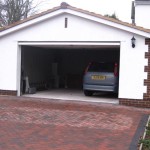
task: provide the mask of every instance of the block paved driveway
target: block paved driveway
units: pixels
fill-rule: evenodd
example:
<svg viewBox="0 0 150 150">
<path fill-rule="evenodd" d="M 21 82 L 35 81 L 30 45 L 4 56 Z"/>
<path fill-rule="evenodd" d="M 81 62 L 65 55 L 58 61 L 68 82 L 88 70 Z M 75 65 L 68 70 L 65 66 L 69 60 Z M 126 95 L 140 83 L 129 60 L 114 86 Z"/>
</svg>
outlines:
<svg viewBox="0 0 150 150">
<path fill-rule="evenodd" d="M 150 110 L 146 109 L 139 109 L 135 108 L 109 104 L 92 103 L 84 102 L 72 102 L 56 100 L 38 99 L 30 98 L 8 97 L 0 97 L 0 150 L 128 150 L 134 135 L 136 131 L 141 119 L 144 114 L 149 114 Z"/>
</svg>

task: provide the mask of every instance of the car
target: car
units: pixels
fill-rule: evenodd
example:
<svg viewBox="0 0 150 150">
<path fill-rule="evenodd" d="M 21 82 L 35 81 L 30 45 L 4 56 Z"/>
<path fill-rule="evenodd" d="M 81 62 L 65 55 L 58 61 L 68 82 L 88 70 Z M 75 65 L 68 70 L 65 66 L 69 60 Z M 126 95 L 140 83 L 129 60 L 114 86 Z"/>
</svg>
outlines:
<svg viewBox="0 0 150 150">
<path fill-rule="evenodd" d="M 83 79 L 83 89 L 85 96 L 92 96 L 94 92 L 101 92 L 99 91 L 109 92 L 118 93 L 119 79 L 119 66 L 117 62 L 90 62 L 86 68 L 85 73 Z"/>
</svg>

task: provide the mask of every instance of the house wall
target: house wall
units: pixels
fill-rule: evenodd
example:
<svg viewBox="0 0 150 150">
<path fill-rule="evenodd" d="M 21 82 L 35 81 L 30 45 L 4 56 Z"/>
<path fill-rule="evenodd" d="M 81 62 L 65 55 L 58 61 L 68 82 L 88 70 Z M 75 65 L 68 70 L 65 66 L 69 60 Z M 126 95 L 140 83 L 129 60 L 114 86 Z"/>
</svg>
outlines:
<svg viewBox="0 0 150 150">
<path fill-rule="evenodd" d="M 17 91 L 17 63 L 19 51 L 18 48 L 18 41 L 49 41 L 47 42 L 54 41 L 86 41 L 109 42 L 121 42 L 120 53 L 120 71 L 119 94 L 119 98 L 139 99 L 143 99 L 143 95 L 146 91 L 146 87 L 143 80 L 147 78 L 147 74 L 144 70 L 144 66 L 147 65 L 147 59 L 145 59 L 145 54 L 148 50 L 148 46 L 145 45 L 145 38 L 137 35 L 134 35 L 136 39 L 136 47 L 134 48 L 131 47 L 131 39 L 134 34 L 96 22 L 72 15 L 67 14 L 63 14 L 58 16 L 29 27 L 23 29 L 11 34 L 1 37 L 0 40 L 1 47 L 0 52 L 1 53 L 0 58 L 0 68 L 2 68 L 0 74 L 0 90 L 12 90 Z M 64 29 L 64 22 L 65 18 L 68 18 L 68 27 Z"/>
<path fill-rule="evenodd" d="M 143 5 L 139 4 L 140 5 L 135 5 L 135 24 L 138 26 L 142 26 L 142 27 L 150 29 L 150 15 L 149 17 L 150 11 L 150 3 L 146 5 L 141 4 Z"/>
</svg>

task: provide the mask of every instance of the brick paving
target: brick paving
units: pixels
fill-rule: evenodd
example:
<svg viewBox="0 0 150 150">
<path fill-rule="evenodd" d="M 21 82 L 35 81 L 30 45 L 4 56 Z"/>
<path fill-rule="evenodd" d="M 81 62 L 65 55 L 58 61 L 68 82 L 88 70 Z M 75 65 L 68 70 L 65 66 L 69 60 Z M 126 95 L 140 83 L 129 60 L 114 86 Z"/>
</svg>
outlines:
<svg viewBox="0 0 150 150">
<path fill-rule="evenodd" d="M 56 100 L 39 99 L 18 97 L 2 97 L 1 95 L 0 100 L 0 150 L 64 150 L 128 150 L 142 116 L 145 114 L 150 114 L 150 109 L 142 109 L 109 104 L 92 103 L 82 102 L 72 102 Z"/>
</svg>

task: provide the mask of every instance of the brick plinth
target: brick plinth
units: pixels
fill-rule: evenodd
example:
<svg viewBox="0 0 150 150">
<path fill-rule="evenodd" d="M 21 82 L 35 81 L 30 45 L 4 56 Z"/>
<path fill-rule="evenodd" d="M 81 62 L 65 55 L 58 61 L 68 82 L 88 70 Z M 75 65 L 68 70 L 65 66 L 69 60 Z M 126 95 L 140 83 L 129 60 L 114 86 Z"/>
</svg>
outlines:
<svg viewBox="0 0 150 150">
<path fill-rule="evenodd" d="M 150 39 L 146 39 L 145 42 L 146 45 L 148 45 L 148 52 L 145 53 L 145 58 L 148 59 L 148 65 L 144 67 L 144 72 L 147 72 L 147 79 L 145 79 L 143 84 L 146 86 L 147 86 L 147 90 L 146 93 L 143 94 L 143 99 L 139 100 L 140 99 L 119 99 L 119 104 L 122 105 L 133 106 L 137 107 L 150 108 Z"/>
<path fill-rule="evenodd" d="M 17 96 L 17 91 L 7 90 L 0 90 L 0 95 L 6 95 L 13 96 Z"/>
<path fill-rule="evenodd" d="M 150 100 L 144 100 L 140 99 L 142 100 L 136 99 L 119 99 L 119 104 L 122 105 L 131 106 L 145 108 L 150 108 Z"/>
</svg>

